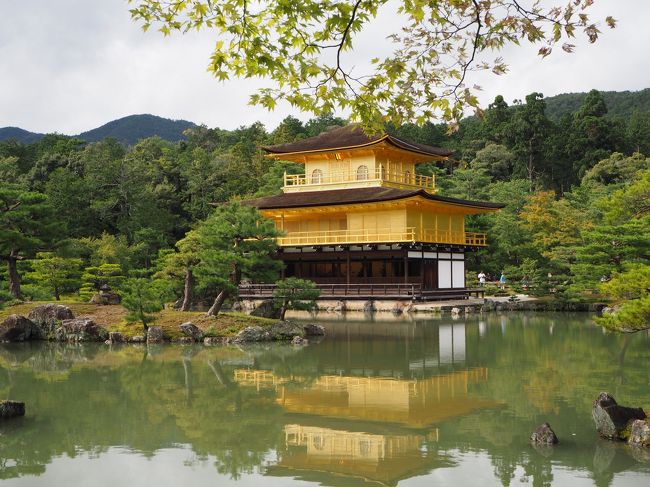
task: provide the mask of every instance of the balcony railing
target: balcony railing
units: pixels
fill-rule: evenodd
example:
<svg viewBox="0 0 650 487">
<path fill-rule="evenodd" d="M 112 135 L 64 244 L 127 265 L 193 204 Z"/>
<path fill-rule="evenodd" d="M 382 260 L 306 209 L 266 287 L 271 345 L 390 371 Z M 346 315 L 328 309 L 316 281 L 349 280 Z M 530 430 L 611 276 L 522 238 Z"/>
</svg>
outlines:
<svg viewBox="0 0 650 487">
<path fill-rule="evenodd" d="M 324 187 L 349 183 L 363 184 L 373 185 L 377 183 L 391 183 L 398 186 L 417 188 L 421 188 L 431 192 L 435 192 L 435 177 L 416 174 L 412 174 L 407 171 L 403 173 L 386 171 L 378 167 L 375 171 L 361 172 L 354 171 L 336 172 L 329 173 L 327 172 L 307 175 L 303 174 L 284 174 L 284 189 L 289 191 L 303 188 L 316 189 L 316 187 Z"/>
<path fill-rule="evenodd" d="M 436 230 L 421 230 L 414 227 L 408 227 L 401 230 L 386 229 L 370 230 L 348 230 L 301 232 L 291 232 L 278 238 L 278 245 L 283 246 L 326 245 L 413 242 L 452 244 L 475 246 L 487 246 L 487 235 L 482 233 Z"/>
</svg>

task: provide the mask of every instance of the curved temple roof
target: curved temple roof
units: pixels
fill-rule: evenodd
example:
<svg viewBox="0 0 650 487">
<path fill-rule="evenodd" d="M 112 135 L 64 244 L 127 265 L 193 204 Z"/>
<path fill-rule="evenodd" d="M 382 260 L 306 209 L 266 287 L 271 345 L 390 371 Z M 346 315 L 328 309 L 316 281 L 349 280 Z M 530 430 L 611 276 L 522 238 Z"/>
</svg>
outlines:
<svg viewBox="0 0 650 487">
<path fill-rule="evenodd" d="M 381 187 L 370 187 L 366 188 L 360 188 L 289 193 L 243 201 L 243 204 L 254 206 L 261 210 L 341 205 L 391 201 L 419 196 L 428 200 L 489 211 L 503 208 L 505 205 L 500 203 L 472 201 L 434 195 L 422 190 L 409 190 Z"/>
<path fill-rule="evenodd" d="M 384 142 L 400 149 L 444 159 L 453 153 L 449 150 L 408 141 L 387 134 L 383 135 L 368 136 L 358 124 L 351 124 L 347 126 L 335 128 L 317 136 L 285 144 L 261 147 L 268 153 L 274 155 L 321 152 L 365 147 L 374 145 Z"/>
</svg>

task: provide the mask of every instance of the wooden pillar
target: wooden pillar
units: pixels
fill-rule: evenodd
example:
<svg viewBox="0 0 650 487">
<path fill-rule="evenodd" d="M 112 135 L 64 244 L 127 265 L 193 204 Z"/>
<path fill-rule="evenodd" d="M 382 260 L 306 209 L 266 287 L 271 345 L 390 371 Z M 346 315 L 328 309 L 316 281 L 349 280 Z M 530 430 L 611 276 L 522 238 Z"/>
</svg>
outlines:
<svg viewBox="0 0 650 487">
<path fill-rule="evenodd" d="M 409 275 L 408 274 L 408 251 L 405 251 L 403 259 L 404 265 L 404 283 L 407 284 Z"/>
<path fill-rule="evenodd" d="M 350 284 L 351 265 L 350 264 L 350 252 L 349 247 L 346 253 L 346 270 L 347 268 L 346 277 L 346 283 L 348 287 Z"/>
</svg>

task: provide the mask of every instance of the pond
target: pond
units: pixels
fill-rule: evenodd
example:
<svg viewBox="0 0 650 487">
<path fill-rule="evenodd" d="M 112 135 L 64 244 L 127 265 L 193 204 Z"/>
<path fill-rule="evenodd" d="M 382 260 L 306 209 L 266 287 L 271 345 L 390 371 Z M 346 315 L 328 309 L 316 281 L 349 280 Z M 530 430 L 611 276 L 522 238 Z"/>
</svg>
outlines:
<svg viewBox="0 0 650 487">
<path fill-rule="evenodd" d="M 650 335 L 611 335 L 592 324 L 587 314 L 508 314 L 408 321 L 323 320 L 329 336 L 304 348 L 278 344 L 248 347 L 67 345 L 42 343 L 0 345 L 0 397 L 26 401 L 27 416 L 0 424 L 0 478 L 5 486 L 180 486 L 287 486 L 572 485 L 650 485 L 650 453 L 598 439 L 591 418 L 591 404 L 600 391 L 608 391 L 622 404 L 650 408 Z M 562 442 L 552 450 L 535 449 L 526 442 L 533 429 L 543 421 L 549 421 Z"/>
</svg>

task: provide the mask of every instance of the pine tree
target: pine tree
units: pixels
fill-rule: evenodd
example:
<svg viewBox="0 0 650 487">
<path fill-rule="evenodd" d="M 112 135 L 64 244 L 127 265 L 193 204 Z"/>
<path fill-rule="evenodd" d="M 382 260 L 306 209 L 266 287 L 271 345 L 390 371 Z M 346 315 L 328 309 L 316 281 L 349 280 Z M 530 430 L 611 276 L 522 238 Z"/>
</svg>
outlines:
<svg viewBox="0 0 650 487">
<path fill-rule="evenodd" d="M 277 278 L 282 262 L 273 258 L 277 248 L 275 239 L 279 234 L 272 221 L 262 218 L 256 209 L 236 203 L 229 203 L 219 207 L 197 230 L 201 247 L 200 255 L 201 262 L 197 269 L 197 273 L 204 282 L 208 282 L 220 289 L 207 315 L 216 316 L 226 298 L 237 294 L 238 286 L 243 279 L 252 279 L 258 282 L 274 282 Z"/>
</svg>

